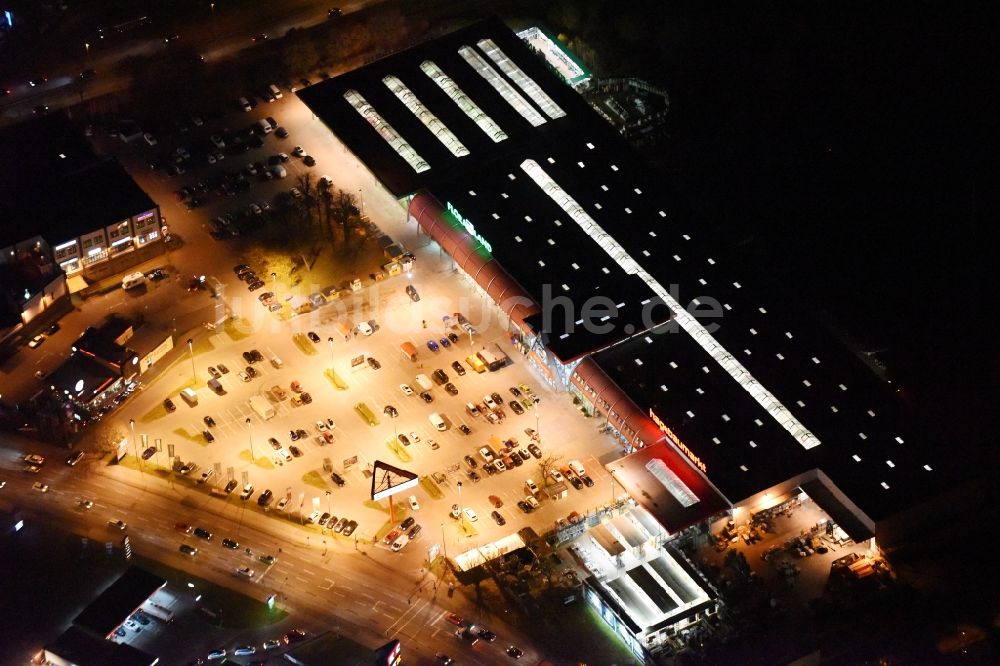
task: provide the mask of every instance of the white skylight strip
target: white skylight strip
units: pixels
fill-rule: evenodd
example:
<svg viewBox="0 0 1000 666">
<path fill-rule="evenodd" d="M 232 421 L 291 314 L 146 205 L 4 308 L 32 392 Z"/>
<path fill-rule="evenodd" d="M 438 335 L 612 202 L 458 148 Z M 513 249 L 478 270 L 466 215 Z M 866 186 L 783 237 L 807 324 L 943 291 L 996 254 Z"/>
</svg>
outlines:
<svg viewBox="0 0 1000 666">
<path fill-rule="evenodd" d="M 462 46 L 458 51 L 465 61 L 477 71 L 500 95 L 506 101 L 523 117 L 534 127 L 544 124 L 547 120 L 521 95 L 483 58 L 471 46 Z"/>
<path fill-rule="evenodd" d="M 477 105 L 464 93 L 454 81 L 440 70 L 434 62 L 428 60 L 421 63 L 420 69 L 440 87 L 472 121 L 476 123 L 496 144 L 508 138 L 505 132 Z"/>
<path fill-rule="evenodd" d="M 344 92 L 343 96 L 356 110 L 379 134 L 415 171 L 419 173 L 430 169 L 429 165 L 367 101 L 362 95 L 355 90 L 351 89 Z"/>
<path fill-rule="evenodd" d="M 689 507 L 697 503 L 699 499 L 667 465 L 661 459 L 655 458 L 645 464 L 646 469 L 653 475 L 682 506 Z"/>
<path fill-rule="evenodd" d="M 563 117 L 567 114 L 545 93 L 537 83 L 515 64 L 508 57 L 492 40 L 487 38 L 479 41 L 477 45 L 519 88 L 540 106 L 546 115 L 553 119 Z"/>
<path fill-rule="evenodd" d="M 524 160 L 520 166 L 553 201 L 558 205 L 629 274 L 639 276 L 667 305 L 675 315 L 675 320 L 705 351 L 787 431 L 806 449 L 811 449 L 821 443 L 776 397 L 760 384 L 738 360 L 730 353 L 691 315 L 675 300 L 671 294 L 640 266 L 615 239 L 600 227 L 594 219 L 533 160 Z"/>
<path fill-rule="evenodd" d="M 389 75 L 383 78 L 383 82 L 396 96 L 445 146 L 452 154 L 458 157 L 468 155 L 469 151 L 449 128 L 427 108 L 401 80 L 394 76 Z"/>
</svg>

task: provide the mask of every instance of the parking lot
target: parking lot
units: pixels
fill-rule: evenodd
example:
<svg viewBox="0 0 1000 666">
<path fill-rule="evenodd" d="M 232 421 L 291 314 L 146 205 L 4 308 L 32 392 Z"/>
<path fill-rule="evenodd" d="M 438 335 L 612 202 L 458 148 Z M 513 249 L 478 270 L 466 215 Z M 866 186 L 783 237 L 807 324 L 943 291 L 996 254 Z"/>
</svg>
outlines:
<svg viewBox="0 0 1000 666">
<path fill-rule="evenodd" d="M 370 539 L 387 531 L 388 510 L 369 501 L 371 464 L 378 460 L 442 480 L 443 499 L 433 499 L 422 485 L 396 498 L 396 517 L 401 520 L 409 510 L 406 496 L 414 493 L 421 508 L 414 515 L 424 530 L 401 555 L 418 561 L 443 533 L 450 549 L 486 543 L 528 525 L 541 532 L 574 511 L 580 513 L 611 500 L 615 492 L 600 462 L 616 454 L 616 444 L 575 408 L 567 395 L 552 392 L 510 344 L 497 312 L 453 266 L 451 260 L 406 222 L 405 210 L 383 190 L 322 124 L 288 91 L 282 99 L 244 114 L 237 109 L 150 146 L 143 142 L 109 144 L 162 206 L 172 231 L 185 237 L 185 249 L 170 256 L 171 268 L 182 275 L 207 274 L 224 286 L 227 311 L 243 319 L 239 335 L 216 329 L 197 345 L 193 369 L 180 338 L 181 355 L 114 418 L 128 431 L 128 419 L 135 419 L 136 437 L 162 441 L 162 452 L 142 463 L 145 472 L 159 466 L 166 475 L 168 445 L 180 461 L 199 466 L 188 474 L 172 473 L 172 481 L 202 489 L 223 488 L 231 478 L 256 487 L 248 506 L 257 511 L 258 492 L 272 490 L 274 508 L 282 497 L 291 497 L 284 511 L 270 510 L 278 518 L 298 523 L 315 510 L 358 521 L 357 538 Z M 209 194 L 202 205 L 189 209 L 173 193 L 185 183 L 206 181 L 280 151 L 290 153 L 293 145 L 303 145 L 317 161 L 313 175 L 329 174 L 337 187 L 357 194 L 366 217 L 415 256 L 412 272 L 367 285 L 307 314 L 272 313 L 257 300 L 260 293 L 274 290 L 278 299 L 289 298 L 293 290 L 288 280 L 262 275 L 265 287 L 251 294 L 231 268 L 245 262 L 230 243 L 211 238 L 209 222 L 223 213 L 268 200 L 292 186 L 295 175 L 311 170 L 297 157 L 286 162 L 289 178 L 278 180 L 249 179 L 250 189 L 229 195 Z M 595 484 L 578 490 L 569 485 L 565 500 L 542 500 L 539 509 L 527 516 L 516 505 L 527 496 L 526 479 L 542 485 L 536 457 L 508 471 L 489 476 L 481 470 L 480 447 L 503 448 L 502 442 L 513 437 L 521 448 L 530 443 L 525 428 L 538 429 L 543 456 L 559 455 L 557 467 L 578 459 Z M 210 135 L 226 136 L 269 115 L 290 132 L 288 140 L 264 135 L 263 146 L 220 161 L 195 165 L 193 145 L 207 146 Z M 496 392 L 507 402 L 514 397 L 508 388 L 526 384 L 541 401 L 520 416 L 505 405 L 506 419 L 495 425 L 466 413 L 465 404 Z M 170 154 L 182 142 L 192 153 L 192 169 L 178 177 L 147 168 L 152 155 Z M 432 404 L 402 392 L 401 383 L 418 391 L 416 374 L 431 376 L 436 369 L 445 370 L 458 395 L 450 395 L 438 384 L 431 389 Z M 476 329 L 471 341 L 463 331 L 455 343 L 431 352 L 425 341 L 447 338 L 443 317 L 462 312 Z M 496 372 L 476 373 L 464 359 L 484 347 L 496 353 L 496 345 L 515 362 Z M 294 293 L 307 295 L 330 285 L 330 277 L 318 269 L 304 274 Z M 265 360 L 251 365 L 259 376 L 245 382 L 238 375 L 248 364 L 241 354 L 259 349 Z M 344 337 L 342 326 L 372 320 L 380 326 L 373 334 Z M 206 386 L 209 365 L 230 370 L 218 379 L 226 394 L 218 396 Z M 477 521 L 464 520 L 464 532 L 449 514 L 455 503 L 475 510 Z M 249 406 L 253 395 L 271 403 L 277 414 L 265 421 Z M 198 406 L 191 407 L 177 395 L 191 380 L 195 371 Z M 319 445 L 316 421 L 332 419 L 332 443 Z M 398 432 L 410 439 L 402 461 L 387 443 Z M 311 404 L 292 405 L 293 381 L 312 396 Z M 271 437 L 287 452 L 293 444 L 303 454 L 288 461 L 267 443 Z M 380 421 L 370 427 L 354 408 L 363 401 Z M 446 419 L 449 429 L 439 433 L 427 418 L 435 411 Z M 502 528 L 492 518 L 491 494 L 501 499 Z M 418 349 L 415 362 L 404 356 L 399 345 L 409 340 Z M 332 368 L 348 387 L 339 390 L 324 372 Z M 468 477 L 467 454 L 477 462 L 478 482 Z M 268 395 L 276 385 L 289 395 L 275 403 Z M 238 489 L 216 501 L 239 505 Z M 303 428 L 309 436 L 293 443 L 288 433 Z M 169 414 L 161 404 L 169 396 L 177 409 Z M 468 372 L 460 377 L 450 365 L 457 360 Z M 208 469 L 214 473 L 203 486 L 195 481 Z M 420 298 L 412 301 L 404 289 L 413 284 Z M 331 470 L 344 478 L 343 488 L 331 481 Z M 312 331 L 321 342 L 315 344 L 301 335 Z M 390 404 L 398 411 L 395 420 L 384 414 Z M 272 356 L 282 360 L 280 369 L 269 362 Z M 205 427 L 205 416 L 213 418 L 215 427 Z M 215 441 L 208 443 L 202 433 L 209 430 Z M 364 361 L 377 358 L 379 369 Z"/>
</svg>

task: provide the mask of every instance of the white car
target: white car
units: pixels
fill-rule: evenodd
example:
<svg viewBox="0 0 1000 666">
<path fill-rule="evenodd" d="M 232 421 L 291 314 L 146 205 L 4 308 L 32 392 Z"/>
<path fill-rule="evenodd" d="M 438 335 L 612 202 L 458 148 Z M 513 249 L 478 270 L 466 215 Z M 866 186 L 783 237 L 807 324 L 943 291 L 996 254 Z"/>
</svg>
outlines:
<svg viewBox="0 0 1000 666">
<path fill-rule="evenodd" d="M 44 493 L 48 492 L 49 486 L 40 482 L 35 482 L 32 486 L 33 489 Z"/>
<path fill-rule="evenodd" d="M 224 139 L 218 135 L 212 135 L 210 138 L 211 143 L 218 149 L 221 150 L 225 148 L 226 146 Z"/>
<path fill-rule="evenodd" d="M 244 382 L 248 382 L 250 381 L 250 377 L 244 372 L 242 371 L 237 372 L 239 378 Z"/>
<path fill-rule="evenodd" d="M 528 478 L 525 482 L 525 484 L 530 493 L 537 494 L 539 490 L 536 484 L 532 479 Z"/>
<path fill-rule="evenodd" d="M 252 578 L 255 574 L 254 570 L 246 567 L 236 569 L 236 575 L 248 578 Z"/>
<path fill-rule="evenodd" d="M 534 509 L 538 509 L 540 505 L 539 501 L 532 495 L 530 495 L 525 497 L 524 501 L 528 503 Z"/>
<path fill-rule="evenodd" d="M 303 157 L 307 154 L 304 148 L 300 146 L 295 146 L 292 151 L 292 155 L 299 157 Z"/>
<path fill-rule="evenodd" d="M 501 472 L 506 471 L 507 467 L 498 457 L 493 463 L 497 471 Z"/>
<path fill-rule="evenodd" d="M 562 483 L 566 482 L 565 477 L 557 470 L 549 470 L 550 477 L 558 483 Z"/>
<path fill-rule="evenodd" d="M 285 462 L 290 462 L 293 458 L 290 452 L 283 448 L 279 448 L 277 452 Z"/>
<path fill-rule="evenodd" d="M 491 449 L 487 447 L 483 447 L 479 449 L 479 454 L 486 464 L 494 461 L 494 455 Z"/>
<path fill-rule="evenodd" d="M 327 432 L 329 428 L 325 422 L 321 420 L 318 420 L 315 425 L 318 431 L 322 433 L 323 432 Z"/>
<path fill-rule="evenodd" d="M 361 321 L 355 326 L 358 332 L 365 336 L 371 336 L 374 332 L 371 326 L 365 321 Z"/>
<path fill-rule="evenodd" d="M 407 396 L 412 396 L 414 393 L 413 389 L 409 385 L 405 384 L 400 384 L 399 387 L 402 393 Z"/>
<path fill-rule="evenodd" d="M 471 522 L 475 522 L 478 520 L 478 516 L 474 510 L 470 507 L 465 507 L 464 512 L 467 517 Z"/>
<path fill-rule="evenodd" d="M 483 401 L 489 409 L 493 410 L 497 409 L 498 406 L 494 400 L 488 395 L 483 396 Z"/>
<path fill-rule="evenodd" d="M 321 516 L 321 512 L 317 511 L 313 511 L 307 518 L 307 522 L 311 524 L 315 524 Z"/>
<path fill-rule="evenodd" d="M 419 443 L 422 441 L 420 436 L 414 431 L 412 431 L 408 434 L 410 438 L 413 443 Z"/>
<path fill-rule="evenodd" d="M 409 495 L 408 499 L 411 510 L 418 511 L 420 508 L 419 504 L 415 495 Z"/>
<path fill-rule="evenodd" d="M 289 502 L 289 498 L 287 496 L 280 499 L 275 508 L 279 511 L 283 511 Z"/>
</svg>

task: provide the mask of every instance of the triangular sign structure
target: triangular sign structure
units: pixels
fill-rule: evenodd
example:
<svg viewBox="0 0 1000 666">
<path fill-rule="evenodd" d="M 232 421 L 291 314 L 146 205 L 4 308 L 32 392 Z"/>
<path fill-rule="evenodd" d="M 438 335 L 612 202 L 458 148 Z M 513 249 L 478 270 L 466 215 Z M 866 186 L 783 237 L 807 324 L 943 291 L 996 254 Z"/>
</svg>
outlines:
<svg viewBox="0 0 1000 666">
<path fill-rule="evenodd" d="M 414 473 L 398 468 L 378 460 L 373 463 L 373 470 L 371 492 L 371 498 L 376 501 L 404 491 L 417 485 L 419 477 Z"/>
</svg>

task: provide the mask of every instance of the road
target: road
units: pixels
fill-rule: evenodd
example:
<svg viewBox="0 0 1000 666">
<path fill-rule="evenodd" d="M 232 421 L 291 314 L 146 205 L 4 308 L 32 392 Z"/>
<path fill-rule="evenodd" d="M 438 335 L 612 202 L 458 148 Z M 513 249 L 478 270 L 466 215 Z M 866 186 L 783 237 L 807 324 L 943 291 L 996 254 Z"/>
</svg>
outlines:
<svg viewBox="0 0 1000 666">
<path fill-rule="evenodd" d="M 437 651 L 444 651 L 468 664 L 492 664 L 506 658 L 501 649 L 513 641 L 533 657 L 527 641 L 497 617 L 486 617 L 459 593 L 449 600 L 445 586 L 435 587 L 435 579 L 421 568 L 401 570 L 389 550 L 330 536 L 325 547 L 316 538 L 307 542 L 296 528 L 282 525 L 252 510 L 219 511 L 219 504 L 184 487 L 137 475 L 128 469 L 91 461 L 71 469 L 50 458 L 40 479 L 51 487 L 47 494 L 30 489 L 37 478 L 2 470 L 0 479 L 5 480 L 4 499 L 15 498 L 29 518 L 73 526 L 73 531 L 96 541 L 117 540 L 121 533 L 107 525 L 108 521 L 124 520 L 134 551 L 262 601 L 270 593 L 285 595 L 281 604 L 294 616 L 296 625 L 318 632 L 337 626 L 338 630 L 371 647 L 396 637 L 404 643 L 408 655 L 419 655 L 429 661 Z M 452 626 L 442 618 L 447 611 L 482 621 L 500 636 L 494 645 L 483 642 L 471 649 L 456 644 Z M 179 522 L 202 527 L 215 534 L 211 542 L 184 535 L 174 527 Z M 236 568 L 248 565 L 256 571 L 253 580 L 245 582 L 232 574 Z M 277 556 L 277 564 L 267 568 L 255 558 L 264 552 Z M 177 547 L 186 542 L 200 549 L 193 558 L 181 554 Z M 241 550 L 230 551 L 219 544 L 226 536 L 238 540 Z M 91 510 L 80 509 L 79 502 L 87 497 L 95 503 Z M 5 452 L 5 464 L 13 453 Z"/>
<path fill-rule="evenodd" d="M 71 106 L 80 102 L 126 89 L 130 82 L 130 77 L 115 73 L 120 62 L 132 56 L 151 56 L 163 51 L 165 45 L 161 36 L 114 46 L 105 50 L 86 49 L 83 60 L 68 63 L 57 71 L 50 73 L 48 81 L 34 87 L 23 81 L 7 83 L 12 95 L 0 98 L 0 126 L 32 116 L 35 106 L 46 105 L 53 109 Z M 183 39 L 186 45 L 202 55 L 206 62 L 223 61 L 254 45 L 248 37 L 258 31 L 277 36 L 284 35 L 290 28 L 307 28 L 329 20 L 327 14 L 330 5 L 323 0 L 307 0 L 299 3 L 276 3 L 275 9 L 288 4 L 287 10 L 272 15 L 266 24 L 253 21 L 251 15 L 240 21 L 231 20 L 232 15 L 210 16 L 184 32 Z M 81 62 L 100 74 L 81 87 L 78 76 L 82 68 Z M 377 2 L 365 0 L 341 5 L 344 14 L 358 11 Z"/>
</svg>

